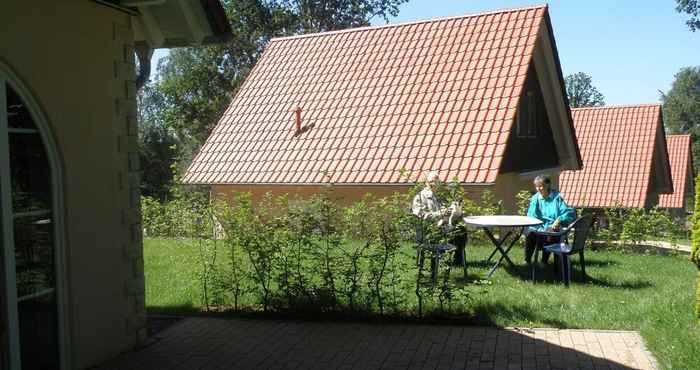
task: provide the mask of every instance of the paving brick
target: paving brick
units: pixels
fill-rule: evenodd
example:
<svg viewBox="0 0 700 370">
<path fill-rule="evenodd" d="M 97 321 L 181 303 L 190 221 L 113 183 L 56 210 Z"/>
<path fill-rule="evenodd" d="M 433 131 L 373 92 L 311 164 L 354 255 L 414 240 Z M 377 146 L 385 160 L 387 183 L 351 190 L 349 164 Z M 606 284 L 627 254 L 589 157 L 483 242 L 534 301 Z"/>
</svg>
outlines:
<svg viewBox="0 0 700 370">
<path fill-rule="evenodd" d="M 409 325 L 378 325 L 208 318 L 188 318 L 158 334 L 159 339 L 140 351 L 125 354 L 100 366 L 97 370 L 148 369 L 326 369 L 334 368 L 353 369 L 589 369 L 656 369 L 656 362 L 644 347 L 641 337 L 634 332 L 594 331 L 543 329 L 512 329 Z M 563 347 L 555 343 L 567 343 Z"/>
</svg>

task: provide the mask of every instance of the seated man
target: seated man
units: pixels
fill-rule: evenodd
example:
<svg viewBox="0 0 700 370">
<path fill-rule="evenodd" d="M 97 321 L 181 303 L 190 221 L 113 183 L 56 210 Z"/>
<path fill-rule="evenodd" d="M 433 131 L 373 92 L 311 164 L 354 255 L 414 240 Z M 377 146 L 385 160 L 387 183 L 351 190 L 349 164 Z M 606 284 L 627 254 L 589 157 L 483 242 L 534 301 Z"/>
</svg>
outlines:
<svg viewBox="0 0 700 370">
<path fill-rule="evenodd" d="M 414 198 L 412 204 L 412 213 L 422 219 L 432 221 L 446 232 L 450 232 L 451 237 L 449 242 L 457 247 L 454 259 L 454 265 L 460 265 L 466 244 L 466 230 L 459 223 L 462 214 L 460 204 L 454 201 L 446 208 L 447 201 L 439 197 L 436 193 L 440 180 L 438 173 L 431 171 L 426 174 L 425 179 L 425 186 Z"/>
<path fill-rule="evenodd" d="M 527 216 L 534 217 L 544 222 L 541 225 L 530 227 L 527 231 L 525 246 L 525 261 L 529 264 L 536 247 L 541 249 L 546 243 L 554 243 L 559 242 L 552 237 L 538 234 L 538 231 L 559 231 L 561 227 L 567 225 L 575 220 L 575 213 L 574 209 L 568 206 L 559 192 L 551 189 L 551 181 L 549 177 L 540 175 L 535 178 L 533 182 L 537 192 L 531 197 L 527 213 Z M 551 253 L 543 251 L 542 259 L 546 263 Z"/>
</svg>

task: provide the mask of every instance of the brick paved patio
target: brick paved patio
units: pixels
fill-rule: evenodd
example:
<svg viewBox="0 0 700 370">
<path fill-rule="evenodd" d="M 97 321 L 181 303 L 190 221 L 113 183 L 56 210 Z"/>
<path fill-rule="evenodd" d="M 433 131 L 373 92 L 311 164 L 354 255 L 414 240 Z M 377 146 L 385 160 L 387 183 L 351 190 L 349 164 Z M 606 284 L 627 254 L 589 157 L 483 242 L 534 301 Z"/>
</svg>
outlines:
<svg viewBox="0 0 700 370">
<path fill-rule="evenodd" d="M 117 369 L 377 369 L 644 369 L 656 369 L 655 360 L 646 350 L 639 333 L 626 331 L 563 330 L 553 329 L 502 329 L 477 327 L 394 324 L 380 325 L 365 324 L 205 318 L 188 318 L 153 336 L 150 344 L 138 351 L 125 354 L 99 367 L 100 370 Z"/>
</svg>

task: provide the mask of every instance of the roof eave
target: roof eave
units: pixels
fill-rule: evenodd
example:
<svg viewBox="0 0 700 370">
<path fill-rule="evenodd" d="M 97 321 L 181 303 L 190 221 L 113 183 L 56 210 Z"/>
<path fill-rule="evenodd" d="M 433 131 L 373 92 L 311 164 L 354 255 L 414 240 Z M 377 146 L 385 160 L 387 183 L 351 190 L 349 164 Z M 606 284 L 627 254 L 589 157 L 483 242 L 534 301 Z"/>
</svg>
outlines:
<svg viewBox="0 0 700 370">
<path fill-rule="evenodd" d="M 132 14 L 132 28 L 134 32 L 134 41 L 138 43 L 145 43 L 152 49 L 192 46 L 224 42 L 232 39 L 232 31 L 225 10 L 219 0 L 203 0 L 199 1 L 187 0 L 151 3 L 147 2 L 131 8 L 136 12 Z M 182 22 L 177 26 L 173 26 L 173 22 Z"/>
<path fill-rule="evenodd" d="M 657 137 L 655 138 L 656 144 L 655 142 L 656 149 L 660 151 L 658 157 L 661 162 L 661 168 L 657 169 L 663 171 L 661 175 L 664 182 L 659 185 L 659 194 L 672 194 L 674 190 L 670 164 L 666 137 L 662 111 L 661 107 L 659 106 L 658 122 L 657 127 Z"/>
<path fill-rule="evenodd" d="M 549 68 L 554 70 L 549 73 L 554 75 L 554 80 L 548 85 L 558 90 L 558 94 L 553 94 L 556 100 L 553 103 L 561 109 L 559 116 L 560 120 L 564 121 L 567 136 L 571 142 L 565 144 L 565 150 L 569 154 L 565 159 L 564 163 L 560 163 L 563 170 L 579 170 L 583 168 L 583 162 L 570 109 L 559 57 L 550 17 L 549 16 L 548 7 L 545 7 L 544 17 L 545 34 L 538 38 L 538 40 L 546 39 L 547 45 L 540 44 L 541 53 L 536 53 L 544 55 L 550 54 L 553 60 Z M 543 72 L 538 71 L 538 75 L 541 79 L 545 75 Z M 540 64 L 548 65 L 551 63 L 541 63 Z M 537 61 L 535 56 L 533 60 Z"/>
<path fill-rule="evenodd" d="M 313 183 L 277 182 L 245 182 L 235 183 L 219 182 L 183 181 L 182 185 L 203 186 L 413 186 L 417 182 L 386 183 L 330 183 L 326 182 L 320 183 Z M 492 182 L 472 183 L 460 182 L 460 186 L 492 186 L 496 184 Z"/>
</svg>

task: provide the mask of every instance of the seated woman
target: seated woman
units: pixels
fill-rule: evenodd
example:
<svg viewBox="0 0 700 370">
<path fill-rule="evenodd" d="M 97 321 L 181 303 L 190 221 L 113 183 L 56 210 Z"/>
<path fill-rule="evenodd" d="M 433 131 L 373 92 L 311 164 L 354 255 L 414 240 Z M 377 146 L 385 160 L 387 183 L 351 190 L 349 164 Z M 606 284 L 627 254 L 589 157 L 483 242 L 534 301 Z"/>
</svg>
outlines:
<svg viewBox="0 0 700 370">
<path fill-rule="evenodd" d="M 554 243 L 559 242 L 552 237 L 538 234 L 538 231 L 558 231 L 562 226 L 566 226 L 575 220 L 575 213 L 574 209 L 568 206 L 559 192 L 551 189 L 551 181 L 549 177 L 540 175 L 535 178 L 533 182 L 537 192 L 531 197 L 527 213 L 527 216 L 534 217 L 544 222 L 541 225 L 530 227 L 527 233 L 525 245 L 525 261 L 529 264 L 536 247 L 541 249 L 546 243 Z M 542 260 L 546 263 L 551 253 L 543 251 Z"/>
</svg>

